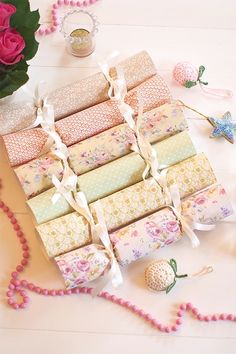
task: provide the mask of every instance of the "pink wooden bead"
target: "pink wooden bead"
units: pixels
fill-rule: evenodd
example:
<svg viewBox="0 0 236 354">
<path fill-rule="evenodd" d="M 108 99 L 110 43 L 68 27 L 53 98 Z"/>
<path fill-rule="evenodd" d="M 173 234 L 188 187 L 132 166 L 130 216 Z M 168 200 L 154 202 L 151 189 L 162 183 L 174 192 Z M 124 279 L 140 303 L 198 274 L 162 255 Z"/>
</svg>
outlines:
<svg viewBox="0 0 236 354">
<path fill-rule="evenodd" d="M 26 287 L 28 283 L 26 280 L 21 280 L 21 286 Z"/>
<path fill-rule="evenodd" d="M 45 296 L 49 294 L 49 291 L 47 289 L 43 289 L 42 292 L 43 296 L 44 294 Z"/>
<path fill-rule="evenodd" d="M 183 312 L 182 311 L 178 311 L 177 314 L 178 317 L 182 317 L 183 316 Z"/>
<path fill-rule="evenodd" d="M 13 227 L 15 231 L 16 231 L 20 230 L 20 226 L 17 224 L 16 223 Z"/>
<path fill-rule="evenodd" d="M 214 315 L 213 314 L 211 318 L 213 321 L 217 321 L 218 320 L 218 316 L 215 314 Z"/>
<path fill-rule="evenodd" d="M 168 326 L 165 327 L 165 332 L 168 333 L 172 332 L 171 331 L 171 328 Z"/>
<path fill-rule="evenodd" d="M 179 317 L 176 321 L 176 325 L 181 325 L 182 323 L 182 321 Z"/>
<path fill-rule="evenodd" d="M 72 290 L 68 289 L 68 291 L 67 289 L 65 293 L 67 294 L 65 295 L 71 295 L 72 294 Z"/>
<path fill-rule="evenodd" d="M 187 303 L 186 305 L 186 309 L 189 310 L 190 310 L 194 307 L 193 306 L 191 303 Z"/>
<path fill-rule="evenodd" d="M 23 243 L 27 243 L 27 241 L 24 237 L 20 237 L 20 243 L 25 244 Z"/>
<path fill-rule="evenodd" d="M 57 0 L 57 4 L 60 6 L 63 5 L 64 1 L 63 3 L 63 0 Z"/>
<path fill-rule="evenodd" d="M 15 217 L 12 217 L 11 220 L 12 225 L 13 224 L 17 223 L 17 221 Z"/>
<path fill-rule="evenodd" d="M 57 15 L 57 11 L 54 9 L 52 9 L 51 14 L 53 15 Z"/>
<path fill-rule="evenodd" d="M 0 202 L 0 208 L 3 208 L 4 206 L 4 204 L 1 200 Z"/>
<path fill-rule="evenodd" d="M 54 290 L 50 290 L 49 293 L 49 295 L 54 296 L 56 295 L 56 291 Z"/>
<path fill-rule="evenodd" d="M 10 211 L 9 210 L 9 209 L 5 204 L 3 207 L 3 211 L 6 212 Z"/>
<path fill-rule="evenodd" d="M 19 274 L 17 273 L 19 272 L 15 272 L 15 271 L 11 273 L 12 278 L 17 278 Z"/>
<path fill-rule="evenodd" d="M 76 5 L 78 6 L 76 7 L 81 7 L 81 2 L 79 1 L 77 1 Z"/>
<path fill-rule="evenodd" d="M 8 211 L 7 214 L 8 218 L 11 218 L 13 215 L 14 214 L 10 211 Z"/>
<path fill-rule="evenodd" d="M 40 294 L 41 292 L 41 288 L 39 287 L 35 287 L 35 289 L 34 289 L 36 293 Z"/>
<path fill-rule="evenodd" d="M 70 1 L 70 6 L 76 6 L 76 2 L 73 0 Z"/>
<path fill-rule="evenodd" d="M 55 32 L 57 28 L 57 27 L 53 25 L 51 28 L 51 32 Z"/>
<path fill-rule="evenodd" d="M 13 306 L 14 309 L 18 309 L 19 307 L 20 306 L 16 303 L 14 303 Z"/>
<path fill-rule="evenodd" d="M 177 331 L 178 329 L 179 328 L 175 325 L 174 324 L 171 328 L 172 331 Z"/>
<path fill-rule="evenodd" d="M 22 247 L 23 250 L 25 251 L 29 250 L 29 248 L 27 244 L 23 244 Z"/>
<path fill-rule="evenodd" d="M 18 265 L 16 268 L 17 272 L 22 272 L 24 269 L 22 265 Z"/>
<path fill-rule="evenodd" d="M 199 312 L 197 308 L 193 308 L 192 311 L 192 312 L 195 316 L 198 315 L 198 311 Z"/>
<path fill-rule="evenodd" d="M 28 260 L 27 259 L 23 259 L 21 262 L 22 265 L 25 266 L 28 264 Z"/>
<path fill-rule="evenodd" d="M 69 5 L 69 0 L 64 0 L 64 4 L 67 5 Z"/>
<path fill-rule="evenodd" d="M 24 236 L 23 235 L 23 232 L 21 230 L 17 232 L 17 236 L 20 237 Z"/>
<path fill-rule="evenodd" d="M 222 314 L 221 313 L 219 317 L 221 321 L 222 320 L 225 320 L 227 316 L 228 315 Z"/>
<path fill-rule="evenodd" d="M 83 1 L 83 5 L 84 7 L 88 6 L 88 2 L 85 0 Z"/>
<path fill-rule="evenodd" d="M 227 316 L 227 320 L 231 320 L 230 321 L 234 320 L 234 315 L 232 314 L 228 314 Z"/>
<path fill-rule="evenodd" d="M 12 297 L 14 294 L 14 292 L 10 290 L 8 291 L 6 292 L 8 293 L 6 293 L 8 297 Z"/>
<path fill-rule="evenodd" d="M 210 316 L 206 316 L 208 315 L 204 316 L 204 321 L 209 322 L 210 320 Z"/>
<path fill-rule="evenodd" d="M 52 9 L 58 9 L 58 4 L 56 3 L 54 3 L 52 7 L 54 8 Z"/>
<path fill-rule="evenodd" d="M 22 309 L 27 307 L 27 303 L 23 303 L 25 302 L 21 303 L 20 306 L 19 304 L 20 308 L 22 308 Z"/>
<path fill-rule="evenodd" d="M 23 251 L 23 257 L 28 259 L 30 257 L 29 252 L 25 251 L 24 253 Z"/>
<path fill-rule="evenodd" d="M 7 300 L 9 301 L 7 301 L 9 305 L 11 305 L 15 302 L 14 301 L 11 297 L 10 299 Z"/>
<path fill-rule="evenodd" d="M 53 20 L 53 25 L 56 27 L 61 23 L 57 20 L 55 20 L 54 22 Z"/>
<path fill-rule="evenodd" d="M 186 303 L 185 305 L 184 303 L 180 305 L 180 309 L 182 310 L 186 310 Z"/>
<path fill-rule="evenodd" d="M 25 296 L 23 299 L 24 304 L 25 303 L 29 303 L 30 300 L 28 296 Z"/>
<path fill-rule="evenodd" d="M 45 33 L 46 34 L 50 34 L 51 32 L 50 28 L 46 28 Z"/>
<path fill-rule="evenodd" d="M 10 290 L 14 290 L 15 289 L 15 285 L 11 283 L 11 285 L 10 283 L 8 287 Z"/>
</svg>

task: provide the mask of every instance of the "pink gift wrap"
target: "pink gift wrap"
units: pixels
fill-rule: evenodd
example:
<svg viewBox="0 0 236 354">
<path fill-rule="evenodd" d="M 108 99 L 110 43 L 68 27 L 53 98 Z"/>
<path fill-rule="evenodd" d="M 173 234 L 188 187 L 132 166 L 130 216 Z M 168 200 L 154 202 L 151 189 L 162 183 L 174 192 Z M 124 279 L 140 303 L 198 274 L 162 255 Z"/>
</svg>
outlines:
<svg viewBox="0 0 236 354">
<path fill-rule="evenodd" d="M 75 174 L 80 175 L 106 164 L 131 152 L 131 144 L 135 142 L 134 134 L 126 122 L 80 142 L 69 147 L 69 157 L 68 161 L 71 168 Z M 53 173 L 57 178 L 61 179 L 63 172 L 63 168 L 62 163 L 55 158 L 51 153 L 47 153 L 39 158 L 32 160 L 27 163 L 15 168 L 15 172 L 25 192 L 27 199 L 31 198 L 39 194 L 53 186 L 52 179 Z M 165 139 L 172 135 L 185 130 L 188 128 L 187 123 L 182 111 L 177 102 L 173 101 L 172 103 L 168 103 L 143 114 L 143 119 L 140 128 L 140 130 L 148 140 L 152 143 Z"/>
<path fill-rule="evenodd" d="M 152 252 L 160 248 L 179 240 L 183 236 L 181 228 L 181 224 L 174 213 L 168 206 L 150 215 L 128 225 L 110 234 L 110 239 L 113 246 L 113 250 L 118 262 L 122 266 L 126 265 L 140 258 L 148 255 Z M 84 284 L 99 277 L 109 266 L 109 260 L 106 261 L 106 257 L 101 246 L 90 244 L 92 245 L 82 247 L 74 251 L 59 256 L 55 258 L 68 288 Z M 182 208 L 182 215 L 197 222 L 208 224 L 215 223 L 234 213 L 228 197 L 222 185 L 214 185 L 183 200 L 181 204 Z M 76 265 L 79 264 L 79 269 L 82 260 L 83 266 L 83 273 L 77 270 Z M 96 259 L 96 277 L 90 275 L 92 271 L 94 275 L 94 259 Z M 86 256 L 92 251 L 91 264 L 90 263 L 90 257 Z"/>
<path fill-rule="evenodd" d="M 99 278 L 110 265 L 110 260 L 108 256 L 104 251 L 103 247 L 99 245 L 92 244 L 57 257 L 56 256 L 55 260 L 64 279 L 67 290 L 68 289 L 74 288 Z"/>
<path fill-rule="evenodd" d="M 119 110 L 116 102 L 109 100 L 63 119 L 56 123 L 56 129 L 64 143 L 69 146 L 90 137 L 124 122 L 123 118 Z M 27 162 L 39 156 L 40 153 L 47 140 L 47 135 L 40 127 L 3 136 L 4 141 L 8 153 L 11 166 L 19 165 Z M 143 108 L 144 112 L 148 111 L 169 101 L 170 99 L 170 93 L 168 88 L 163 80 L 160 76 L 156 75 L 151 78 L 127 93 L 126 101 L 134 110 L 136 115 L 138 111 L 138 94 L 143 103 Z"/>
<path fill-rule="evenodd" d="M 108 99 L 108 93 L 109 85 L 105 77 L 101 71 L 95 74 L 56 90 L 47 94 L 48 101 L 54 106 L 55 116 L 55 120 L 58 120 L 75 113 L 102 102 Z M 10 134 L 28 127 L 34 123 L 36 108 L 32 102 L 18 102 L 20 103 L 7 104 L 0 106 L 0 135 Z M 151 77 L 156 74 L 156 68 L 149 55 L 146 51 L 142 51 L 115 65 L 123 70 L 128 90 L 132 89 Z M 111 67 L 111 74 L 113 78 L 115 75 L 115 69 Z"/>
<path fill-rule="evenodd" d="M 187 198 L 183 200 L 181 204 L 182 208 L 182 214 L 186 217 L 188 217 L 194 221 L 199 222 L 203 224 L 214 224 L 223 219 L 233 214 L 233 209 L 231 203 L 227 194 L 225 190 L 222 185 L 218 184 L 219 185 L 214 185 Z"/>
<path fill-rule="evenodd" d="M 113 250 L 120 265 L 124 266 L 142 257 L 146 256 L 155 250 L 166 245 L 168 245 L 180 239 L 182 235 L 181 226 L 172 210 L 168 208 L 165 208 L 153 214 L 111 234 L 110 238 L 113 245 Z"/>
</svg>

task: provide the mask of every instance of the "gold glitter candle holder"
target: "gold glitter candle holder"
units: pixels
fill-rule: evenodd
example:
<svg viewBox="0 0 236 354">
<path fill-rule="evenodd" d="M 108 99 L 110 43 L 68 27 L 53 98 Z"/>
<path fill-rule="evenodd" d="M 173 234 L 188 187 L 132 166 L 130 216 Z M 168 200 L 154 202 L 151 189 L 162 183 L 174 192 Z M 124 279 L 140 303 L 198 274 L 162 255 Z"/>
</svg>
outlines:
<svg viewBox="0 0 236 354">
<path fill-rule="evenodd" d="M 95 47 L 95 36 L 98 30 L 98 23 L 96 17 L 92 14 L 84 10 L 74 10 L 67 13 L 63 18 L 61 24 L 61 31 L 63 34 L 66 42 L 66 46 L 69 53 L 75 56 L 80 57 L 85 57 L 90 55 L 94 51 Z M 74 15 L 81 15 L 85 18 L 86 16 L 88 21 L 89 19 L 90 24 L 83 25 L 85 24 L 81 19 L 80 21 L 76 20 L 76 24 L 69 24 L 68 21 Z"/>
</svg>

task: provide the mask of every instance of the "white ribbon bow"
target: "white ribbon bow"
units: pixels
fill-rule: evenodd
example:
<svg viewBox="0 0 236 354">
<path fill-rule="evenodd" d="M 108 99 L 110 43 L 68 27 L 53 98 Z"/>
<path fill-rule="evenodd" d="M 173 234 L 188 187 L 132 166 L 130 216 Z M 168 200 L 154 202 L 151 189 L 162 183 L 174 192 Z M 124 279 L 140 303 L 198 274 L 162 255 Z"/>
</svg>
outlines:
<svg viewBox="0 0 236 354">
<path fill-rule="evenodd" d="M 177 218 L 180 222 L 182 227 L 183 232 L 190 238 L 192 245 L 195 248 L 199 246 L 200 242 L 194 231 L 194 230 L 207 231 L 215 229 L 215 225 L 209 225 L 200 223 L 190 219 L 189 217 L 185 217 L 182 213 L 181 203 L 179 189 L 177 185 L 171 185 L 169 188 L 173 205 L 172 209 Z"/>
<path fill-rule="evenodd" d="M 120 267 L 114 254 L 113 249 L 105 222 L 102 205 L 100 201 L 96 201 L 93 205 L 95 210 L 98 223 L 92 227 L 92 234 L 94 243 L 98 243 L 101 242 L 104 248 L 102 251 L 109 257 L 110 261 L 109 268 L 106 269 L 105 274 L 102 278 L 98 280 L 98 283 L 94 289 L 93 288 L 92 295 L 94 296 L 98 295 L 101 290 L 111 281 L 112 285 L 116 288 L 123 283 L 123 279 Z"/>
</svg>

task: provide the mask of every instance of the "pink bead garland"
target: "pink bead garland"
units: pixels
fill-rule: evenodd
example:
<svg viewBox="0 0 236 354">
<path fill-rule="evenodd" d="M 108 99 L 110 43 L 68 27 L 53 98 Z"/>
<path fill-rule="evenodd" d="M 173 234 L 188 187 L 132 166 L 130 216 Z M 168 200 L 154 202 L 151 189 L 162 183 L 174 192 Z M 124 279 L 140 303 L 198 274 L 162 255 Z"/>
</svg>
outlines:
<svg viewBox="0 0 236 354">
<path fill-rule="evenodd" d="M 20 242 L 22 250 L 22 261 L 17 265 L 15 270 L 11 273 L 11 279 L 9 283 L 7 293 L 6 291 L 7 303 L 14 309 L 22 309 L 26 307 L 30 300 L 25 290 L 23 289 L 27 289 L 41 295 L 48 296 L 61 296 L 75 294 L 91 294 L 92 288 L 85 287 L 81 288 L 76 288 L 71 290 L 63 289 L 45 289 L 32 283 L 30 283 L 26 280 L 20 280 L 19 277 L 20 274 L 28 264 L 30 256 L 29 247 L 24 234 L 18 222 L 10 208 L 6 206 L 4 202 L 0 200 L 0 207 L 9 219 L 16 234 L 16 235 Z M 172 325 L 164 325 L 162 324 L 150 314 L 130 302 L 104 291 L 103 291 L 98 294 L 98 296 L 123 307 L 129 310 L 150 324 L 156 329 L 162 332 L 169 333 L 177 331 L 182 324 L 182 318 L 185 312 L 190 312 L 195 319 L 206 322 L 224 320 L 236 322 L 236 316 L 232 314 L 221 314 L 203 315 L 199 313 L 199 310 L 190 303 L 181 303 L 176 314 L 176 319 Z M 22 297 L 22 302 L 17 303 L 14 298 L 17 292 Z M 2 186 L 0 179 L 0 190 Z"/>
<path fill-rule="evenodd" d="M 36 34 L 42 36 L 42 35 L 46 35 L 56 31 L 56 30 L 60 23 L 57 13 L 58 9 L 63 6 L 79 7 L 81 8 L 85 7 L 95 4 L 98 0 L 77 1 L 71 0 L 72 1 L 66 0 L 57 0 L 52 6 L 51 14 L 52 18 L 52 23 L 51 27 L 45 28 L 40 27 L 37 31 Z"/>
</svg>

